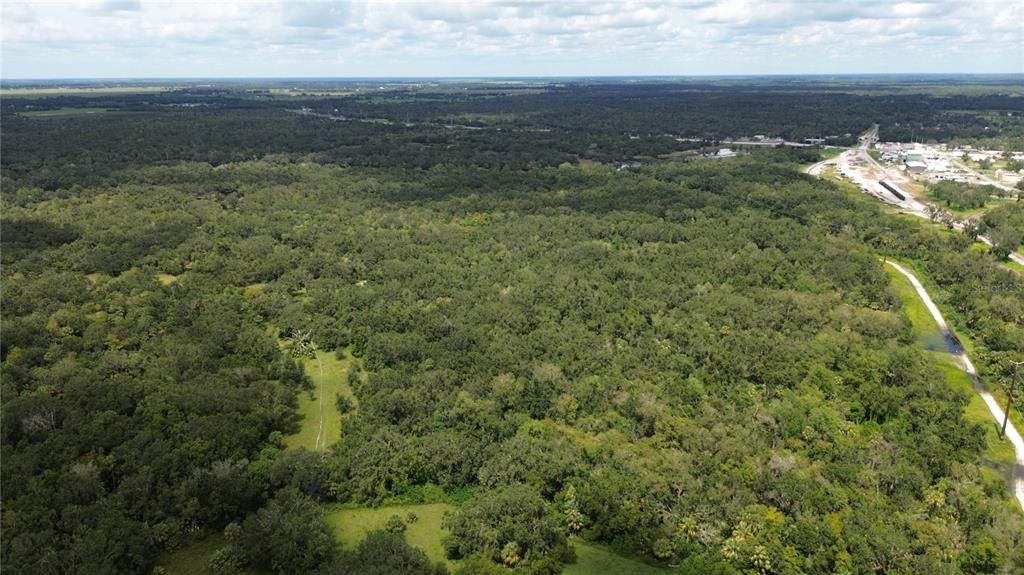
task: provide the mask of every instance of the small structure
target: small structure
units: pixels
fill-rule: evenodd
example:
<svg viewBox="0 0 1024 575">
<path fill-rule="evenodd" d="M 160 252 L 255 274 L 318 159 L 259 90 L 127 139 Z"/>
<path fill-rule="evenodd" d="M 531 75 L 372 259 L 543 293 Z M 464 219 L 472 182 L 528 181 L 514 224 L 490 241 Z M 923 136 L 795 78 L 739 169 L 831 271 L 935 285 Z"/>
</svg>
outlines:
<svg viewBox="0 0 1024 575">
<path fill-rule="evenodd" d="M 729 148 L 723 148 L 719 149 L 715 156 L 715 157 L 720 158 L 729 158 L 737 156 L 736 152 Z"/>
<path fill-rule="evenodd" d="M 922 161 L 909 160 L 905 163 L 908 171 L 915 173 L 920 173 L 926 171 L 928 167 L 926 163 Z"/>
</svg>

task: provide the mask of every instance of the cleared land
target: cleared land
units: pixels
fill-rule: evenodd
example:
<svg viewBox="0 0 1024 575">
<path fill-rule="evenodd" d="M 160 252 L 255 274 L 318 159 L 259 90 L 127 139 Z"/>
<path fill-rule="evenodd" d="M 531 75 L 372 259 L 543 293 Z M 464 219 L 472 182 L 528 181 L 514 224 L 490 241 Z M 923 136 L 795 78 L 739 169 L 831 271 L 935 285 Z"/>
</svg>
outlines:
<svg viewBox="0 0 1024 575">
<path fill-rule="evenodd" d="M 121 86 L 87 87 L 77 86 L 79 87 L 35 87 L 11 88 L 0 90 L 0 97 L 36 97 L 78 95 L 113 95 L 122 94 L 153 93 L 165 91 L 171 88 L 170 86 Z"/>
<path fill-rule="evenodd" d="M 285 438 L 285 446 L 290 447 L 305 447 L 306 449 L 322 451 L 340 439 L 341 431 L 341 414 L 337 406 L 338 395 L 344 396 L 354 403 L 354 396 L 347 382 L 348 369 L 354 360 L 348 354 L 342 361 L 333 352 L 316 351 L 315 357 L 302 359 L 302 364 L 306 373 L 313 380 L 313 389 L 309 392 L 300 393 L 298 411 L 302 419 L 302 427 L 297 433 Z"/>
<path fill-rule="evenodd" d="M 444 562 L 451 567 L 455 564 L 447 560 L 440 541 L 447 531 L 442 529 L 441 524 L 445 512 L 455 511 L 455 507 L 445 503 L 415 504 L 374 508 L 348 508 L 338 507 L 328 508 L 326 518 L 340 544 L 347 549 L 355 548 L 370 532 L 383 529 L 389 517 L 396 514 L 406 522 L 405 539 L 410 545 L 422 549 L 433 562 Z M 415 513 L 418 519 L 414 522 L 409 522 L 407 518 L 410 512 Z"/>
<path fill-rule="evenodd" d="M 87 116 L 93 114 L 104 114 L 110 111 L 104 107 L 59 107 L 55 109 L 35 109 L 28 112 L 19 112 L 18 115 L 28 118 L 61 118 L 67 116 Z"/>
<path fill-rule="evenodd" d="M 654 566 L 616 554 L 615 552 L 604 546 L 585 542 L 579 539 L 573 539 L 572 543 L 577 555 L 577 560 L 575 564 L 567 565 L 563 571 L 563 575 L 588 575 L 611 574 L 649 575 L 660 575 L 670 572 L 666 569 Z"/>
<path fill-rule="evenodd" d="M 374 508 L 350 508 L 336 507 L 328 509 L 327 520 L 342 546 L 349 549 L 355 548 L 369 532 L 383 529 L 387 519 L 393 515 L 399 515 L 407 525 L 404 536 L 408 543 L 423 550 L 432 561 L 445 563 L 451 570 L 457 563 L 446 559 L 441 541 L 447 531 L 441 528 L 441 524 L 445 512 L 455 511 L 455 507 L 445 503 L 429 504 L 415 504 Z M 575 537 L 572 542 L 577 554 L 577 563 L 566 566 L 563 573 L 567 575 L 628 574 L 645 575 L 664 574 L 667 570 L 619 555 L 606 546 L 586 542 Z M 406 518 L 410 512 L 415 512 L 419 520 L 411 523 Z"/>
</svg>

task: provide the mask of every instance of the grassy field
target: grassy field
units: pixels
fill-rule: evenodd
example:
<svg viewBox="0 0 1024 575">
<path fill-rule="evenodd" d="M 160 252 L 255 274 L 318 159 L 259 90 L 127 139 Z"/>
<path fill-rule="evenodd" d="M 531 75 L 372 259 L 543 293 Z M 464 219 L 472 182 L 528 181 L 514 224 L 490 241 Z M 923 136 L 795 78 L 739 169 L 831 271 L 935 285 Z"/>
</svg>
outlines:
<svg viewBox="0 0 1024 575">
<path fill-rule="evenodd" d="M 846 150 L 845 148 L 825 148 L 820 151 L 819 156 L 822 160 L 830 159 L 838 156 Z"/>
<path fill-rule="evenodd" d="M 1006 268 L 1019 273 L 1024 273 L 1024 265 L 1023 265 L 1011 260 L 1009 260 L 1000 263 Z"/>
<path fill-rule="evenodd" d="M 175 283 L 178 281 L 178 277 L 171 274 L 161 273 L 156 275 L 158 281 L 163 285 L 167 286 Z"/>
<path fill-rule="evenodd" d="M 81 108 L 67 107 L 50 110 L 39 110 L 20 112 L 18 114 L 26 117 L 37 118 L 59 117 L 96 114 L 109 112 L 106 108 L 95 108 L 81 107 Z"/>
<path fill-rule="evenodd" d="M 411 546 L 422 549 L 433 562 L 444 562 L 452 568 L 453 563 L 447 560 L 441 544 L 442 536 L 446 533 L 441 526 L 444 513 L 456 509 L 452 505 L 444 503 L 418 504 L 372 508 L 355 508 L 333 507 L 327 509 L 327 522 L 332 528 L 336 538 L 344 548 L 353 549 L 369 532 L 383 529 L 388 517 L 398 514 L 408 524 L 403 536 Z M 411 511 L 417 514 L 418 520 L 411 523 L 405 519 Z"/>
<path fill-rule="evenodd" d="M 341 431 L 341 414 L 337 407 L 336 401 L 339 395 L 346 396 L 354 405 L 355 399 L 347 381 L 347 373 L 353 359 L 348 354 L 344 360 L 338 359 L 334 352 L 317 351 L 315 358 L 302 359 L 302 363 L 307 374 L 312 379 L 314 386 L 312 391 L 300 393 L 298 411 L 302 418 L 302 428 L 296 433 L 284 439 L 287 447 L 304 447 L 311 450 L 323 450 L 340 439 Z"/>
<path fill-rule="evenodd" d="M 307 97 L 338 97 L 349 96 L 359 93 L 351 89 L 312 89 L 290 88 L 269 88 L 270 95 L 275 96 L 279 96 L 296 97 L 300 96 Z"/>
<path fill-rule="evenodd" d="M 328 508 L 327 520 L 340 544 L 345 548 L 352 549 L 370 532 L 382 529 L 389 517 L 396 514 L 405 520 L 409 512 L 415 512 L 418 518 L 416 522 L 408 524 L 403 536 L 410 545 L 422 549 L 432 561 L 445 563 L 452 570 L 458 563 L 446 559 L 441 542 L 443 535 L 447 533 L 441 526 L 444 512 L 454 511 L 455 507 L 444 503 L 391 506 L 376 508 L 350 508 L 338 507 Z M 597 575 L 601 574 L 658 575 L 666 573 L 666 569 L 652 566 L 637 560 L 619 555 L 606 546 L 589 543 L 575 537 L 572 542 L 577 554 L 577 563 L 566 566 L 563 573 L 567 575 Z"/>
<path fill-rule="evenodd" d="M 575 537 L 572 542 L 577 555 L 577 560 L 575 564 L 567 565 L 563 571 L 563 575 L 594 575 L 613 574 L 646 575 L 660 575 L 668 573 L 667 569 L 654 566 L 632 559 L 617 554 L 605 546 L 586 542 Z"/>
<path fill-rule="evenodd" d="M 890 266 L 886 266 L 886 270 L 894 287 L 904 303 L 904 310 L 913 325 L 913 331 L 919 342 L 931 355 L 945 375 L 946 382 L 955 388 L 970 393 L 970 400 L 965 409 L 965 417 L 968 422 L 981 425 L 986 431 L 986 449 L 983 456 L 988 461 L 1004 466 L 1012 465 L 1015 459 L 1013 448 L 1009 442 L 998 437 L 998 426 L 983 401 L 974 389 L 971 379 L 962 369 L 958 358 L 944 349 L 937 349 L 933 342 L 943 340 L 936 323 L 908 279 Z M 959 338 L 970 355 L 969 341 L 965 338 Z M 921 279 L 920 272 L 914 273 Z"/>
<path fill-rule="evenodd" d="M 35 87 L 11 88 L 0 90 L 0 97 L 38 97 L 80 95 L 138 94 L 164 92 L 172 87 L 168 86 L 102 86 L 98 87 L 78 86 L 70 86 L 66 87 Z"/>
</svg>

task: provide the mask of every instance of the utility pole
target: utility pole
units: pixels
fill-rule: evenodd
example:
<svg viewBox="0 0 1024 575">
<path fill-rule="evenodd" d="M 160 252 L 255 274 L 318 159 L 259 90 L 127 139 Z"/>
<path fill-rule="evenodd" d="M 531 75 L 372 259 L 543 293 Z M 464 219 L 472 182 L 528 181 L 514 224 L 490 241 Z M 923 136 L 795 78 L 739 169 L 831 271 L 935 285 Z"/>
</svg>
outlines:
<svg viewBox="0 0 1024 575">
<path fill-rule="evenodd" d="M 1000 434 L 1000 438 L 1004 438 L 1010 411 L 1013 405 L 1013 399 L 1014 391 L 1018 381 L 1019 368 L 1024 362 L 1024 361 L 1012 361 L 1010 362 L 1014 367 L 1014 373 L 1007 390 L 1007 404 L 1004 413 L 1004 419 L 1002 423 Z"/>
</svg>

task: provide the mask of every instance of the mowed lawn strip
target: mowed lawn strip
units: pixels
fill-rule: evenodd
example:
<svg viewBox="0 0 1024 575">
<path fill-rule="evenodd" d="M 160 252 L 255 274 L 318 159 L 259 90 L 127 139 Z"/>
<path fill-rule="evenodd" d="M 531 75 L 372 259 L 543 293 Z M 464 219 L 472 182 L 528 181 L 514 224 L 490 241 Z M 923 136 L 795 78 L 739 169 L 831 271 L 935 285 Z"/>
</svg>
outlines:
<svg viewBox="0 0 1024 575">
<path fill-rule="evenodd" d="M 354 549 L 370 532 L 384 529 L 387 519 L 393 515 L 398 515 L 406 524 L 404 535 L 406 541 L 412 546 L 423 550 L 432 562 L 444 562 L 451 568 L 454 564 L 446 559 L 441 542 L 443 535 L 447 533 L 441 526 L 444 513 L 455 510 L 455 506 L 445 503 L 433 503 L 431 504 L 414 504 L 373 508 L 347 508 L 336 506 L 326 508 L 326 519 L 339 543 L 346 549 Z M 417 519 L 414 523 L 407 520 L 410 512 L 416 513 Z"/>
<path fill-rule="evenodd" d="M 354 360 L 347 353 L 344 360 L 339 359 L 333 352 L 319 350 L 314 358 L 305 358 L 300 361 L 307 375 L 312 379 L 313 389 L 309 392 L 303 391 L 299 393 L 298 412 L 302 418 L 300 431 L 285 438 L 285 446 L 290 447 L 304 447 L 310 450 L 324 450 L 341 438 L 341 414 L 337 406 L 337 397 L 341 395 L 347 397 L 354 403 L 354 396 L 348 384 L 347 376 L 349 367 Z"/>
</svg>

